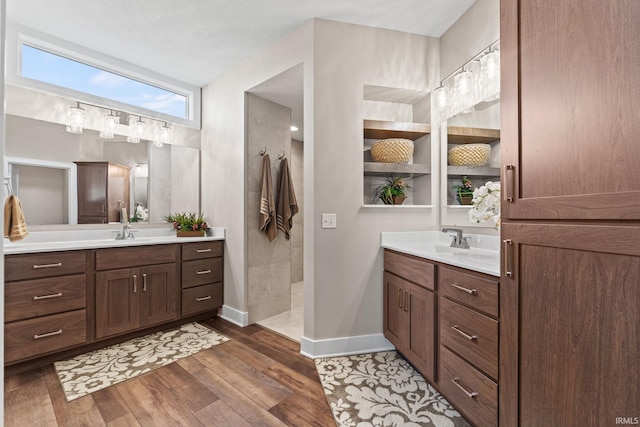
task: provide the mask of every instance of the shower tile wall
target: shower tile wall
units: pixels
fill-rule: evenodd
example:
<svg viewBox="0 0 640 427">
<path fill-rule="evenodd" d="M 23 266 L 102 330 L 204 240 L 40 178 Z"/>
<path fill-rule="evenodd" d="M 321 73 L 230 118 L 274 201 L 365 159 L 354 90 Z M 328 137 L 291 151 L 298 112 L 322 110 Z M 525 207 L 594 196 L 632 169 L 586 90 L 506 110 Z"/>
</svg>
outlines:
<svg viewBox="0 0 640 427">
<path fill-rule="evenodd" d="M 303 210 L 303 202 L 304 198 L 303 187 L 303 145 L 302 141 L 292 140 L 291 145 L 291 157 L 290 161 L 291 173 L 292 178 L 299 210 L 298 214 L 293 217 L 293 226 L 291 234 L 291 283 L 295 283 L 303 281 L 303 222 L 304 215 Z"/>
<path fill-rule="evenodd" d="M 278 232 L 277 239 L 271 242 L 259 230 L 259 211 L 262 182 L 262 158 L 258 152 L 265 147 L 270 156 L 274 196 L 276 192 L 280 165 L 278 157 L 283 151 L 289 160 L 291 169 L 291 134 L 290 130 L 291 116 L 291 109 L 251 94 L 247 94 L 247 180 L 248 202 L 247 218 L 248 230 L 247 234 L 248 280 L 248 300 L 249 322 L 253 323 L 286 311 L 290 310 L 291 278 L 291 240 L 286 240 L 282 232 Z M 296 231 L 297 224 L 292 230 Z M 294 191 L 299 192 L 297 186 Z"/>
</svg>

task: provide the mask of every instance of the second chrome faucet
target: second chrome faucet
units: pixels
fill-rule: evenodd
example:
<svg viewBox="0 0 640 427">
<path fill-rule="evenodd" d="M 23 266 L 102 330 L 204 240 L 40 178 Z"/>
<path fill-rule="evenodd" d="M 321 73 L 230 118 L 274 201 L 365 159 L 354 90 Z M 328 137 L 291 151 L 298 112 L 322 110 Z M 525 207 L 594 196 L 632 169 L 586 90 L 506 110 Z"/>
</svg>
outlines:
<svg viewBox="0 0 640 427">
<path fill-rule="evenodd" d="M 441 232 L 454 232 L 457 234 L 452 235 L 453 239 L 451 243 L 450 247 L 457 248 L 466 249 L 470 249 L 469 243 L 466 237 L 463 237 L 463 232 L 461 229 L 453 228 L 443 228 Z"/>
</svg>

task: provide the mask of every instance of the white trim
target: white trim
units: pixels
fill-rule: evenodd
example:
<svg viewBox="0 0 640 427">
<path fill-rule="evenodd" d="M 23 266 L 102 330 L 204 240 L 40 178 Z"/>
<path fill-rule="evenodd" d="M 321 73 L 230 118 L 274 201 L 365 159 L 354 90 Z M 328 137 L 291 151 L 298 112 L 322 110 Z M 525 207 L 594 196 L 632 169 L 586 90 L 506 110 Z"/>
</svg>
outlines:
<svg viewBox="0 0 640 427">
<path fill-rule="evenodd" d="M 343 337 L 331 339 L 313 340 L 306 337 L 301 337 L 301 354 L 312 359 L 330 357 L 334 357 L 393 350 L 396 348 L 381 334 L 372 334 L 370 335 L 365 335 L 349 337 Z"/>
<path fill-rule="evenodd" d="M 219 317 L 241 327 L 245 327 L 249 325 L 249 313 L 240 311 L 231 307 L 227 305 L 223 305 L 221 312 Z"/>
<path fill-rule="evenodd" d="M 33 88 L 75 100 L 151 118 L 178 124 L 197 129 L 201 127 L 201 88 L 171 78 L 118 59 L 99 53 L 20 25 L 12 22 L 7 24 L 6 77 L 6 82 L 12 84 L 28 88 Z M 185 119 L 132 105 L 47 83 L 23 77 L 20 72 L 22 43 L 80 62 L 185 96 L 188 104 L 187 118 Z"/>
<path fill-rule="evenodd" d="M 70 163 L 46 160 L 8 156 L 4 156 L 4 169 L 6 176 L 13 179 L 13 177 L 11 165 L 22 165 L 27 166 L 60 169 L 64 170 L 66 173 L 68 201 L 68 205 L 67 210 L 68 214 L 67 223 L 71 225 L 77 224 L 78 217 L 77 204 L 77 165 L 74 163 Z M 13 186 L 15 192 L 17 190 L 16 186 Z"/>
</svg>

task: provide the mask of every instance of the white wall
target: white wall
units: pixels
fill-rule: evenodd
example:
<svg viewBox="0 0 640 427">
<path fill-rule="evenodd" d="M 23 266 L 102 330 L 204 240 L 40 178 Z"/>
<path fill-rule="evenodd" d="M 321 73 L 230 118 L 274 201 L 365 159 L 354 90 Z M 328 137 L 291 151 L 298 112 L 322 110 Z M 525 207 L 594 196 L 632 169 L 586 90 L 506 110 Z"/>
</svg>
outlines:
<svg viewBox="0 0 640 427">
<path fill-rule="evenodd" d="M 237 187 L 246 182 L 245 155 L 244 91 L 302 62 L 304 66 L 305 137 L 304 160 L 304 253 L 305 319 L 303 347 L 307 344 L 307 354 L 317 355 L 331 351 L 340 352 L 339 339 L 373 335 L 378 339 L 382 336 L 382 254 L 380 247 L 380 231 L 436 229 L 438 216 L 429 208 L 405 209 L 401 211 L 363 208 L 363 170 L 362 159 L 363 137 L 363 88 L 365 84 L 427 91 L 436 86 L 438 73 L 438 40 L 432 38 L 385 30 L 315 19 L 295 31 L 251 60 L 237 67 L 225 76 L 203 89 L 203 208 L 219 220 L 218 224 L 227 227 L 225 266 L 225 316 L 241 322 L 247 311 L 246 279 L 246 238 L 243 214 L 248 202 L 238 197 Z M 320 228 L 321 213 L 336 213 L 338 228 L 333 230 Z"/>
</svg>

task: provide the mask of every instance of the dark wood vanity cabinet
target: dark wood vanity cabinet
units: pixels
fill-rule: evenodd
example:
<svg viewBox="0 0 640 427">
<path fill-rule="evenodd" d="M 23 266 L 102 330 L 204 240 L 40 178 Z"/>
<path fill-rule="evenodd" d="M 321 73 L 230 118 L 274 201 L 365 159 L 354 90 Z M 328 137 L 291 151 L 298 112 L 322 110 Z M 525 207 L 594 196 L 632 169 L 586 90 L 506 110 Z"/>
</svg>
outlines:
<svg viewBox="0 0 640 427">
<path fill-rule="evenodd" d="M 120 222 L 121 210 L 119 202 L 124 202 L 127 207 L 128 214 L 130 214 L 129 207 L 130 202 L 129 167 L 108 162 L 76 162 L 77 168 L 78 224 L 90 224 L 114 222 Z"/>
<path fill-rule="evenodd" d="M 11 363 L 79 345 L 87 343 L 87 303 L 86 299 L 87 289 L 86 275 L 87 255 L 85 251 L 71 251 L 36 254 L 13 255 L 5 257 L 5 363 Z"/>
<path fill-rule="evenodd" d="M 498 344 L 500 327 L 498 294 L 500 285 L 497 278 L 385 249 L 384 258 L 384 335 L 408 361 L 451 403 L 470 421 L 477 426 L 498 426 L 498 397 L 499 353 Z"/>
<path fill-rule="evenodd" d="M 640 88 L 636 75 L 640 65 L 640 4 L 633 0 L 606 1 L 592 0 L 501 0 L 501 158 L 503 163 L 502 218 L 503 259 L 500 298 L 501 315 L 499 417 L 501 426 L 605 426 L 638 422 L 640 414 L 640 320 L 640 184 L 638 170 L 640 124 L 636 106 Z"/>
<path fill-rule="evenodd" d="M 178 306 L 180 287 L 177 277 L 177 258 L 180 245 L 163 245 L 156 247 L 148 246 L 102 249 L 96 250 L 96 338 L 101 338 L 130 331 L 179 318 Z M 131 267 L 112 269 L 114 265 Z"/>
<path fill-rule="evenodd" d="M 5 365 L 15 365 L 23 362 L 34 364 L 60 352 L 80 352 L 102 340 L 114 340 L 119 336 L 138 331 L 141 335 L 146 330 L 166 324 L 176 325 L 183 319 L 196 319 L 209 314 L 214 315 L 223 303 L 223 241 L 206 241 L 201 242 L 136 246 L 5 256 Z"/>
</svg>

